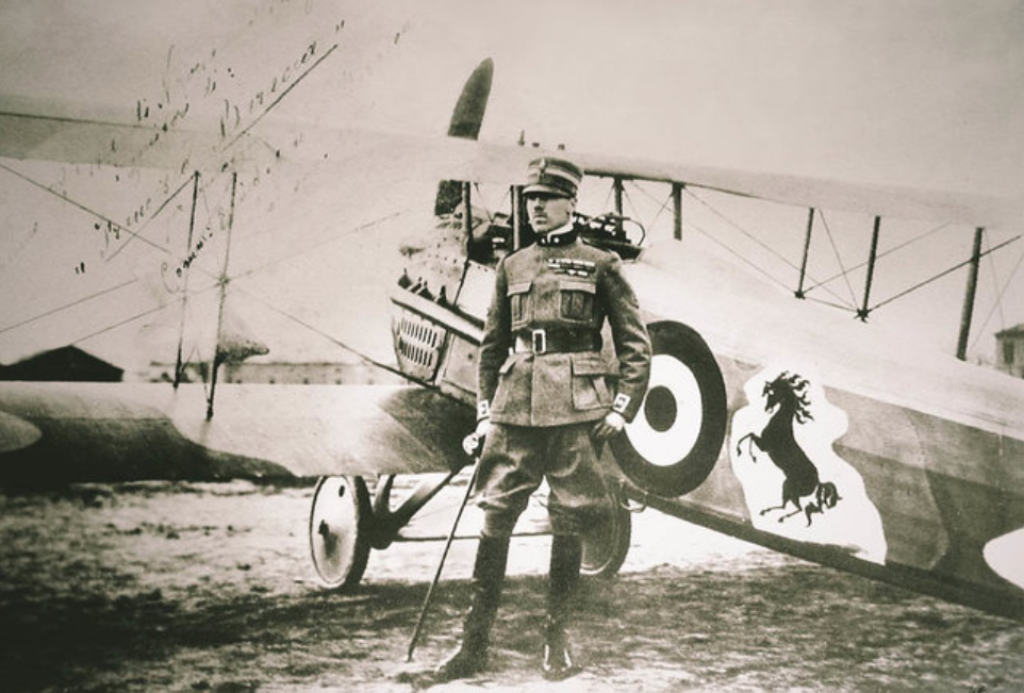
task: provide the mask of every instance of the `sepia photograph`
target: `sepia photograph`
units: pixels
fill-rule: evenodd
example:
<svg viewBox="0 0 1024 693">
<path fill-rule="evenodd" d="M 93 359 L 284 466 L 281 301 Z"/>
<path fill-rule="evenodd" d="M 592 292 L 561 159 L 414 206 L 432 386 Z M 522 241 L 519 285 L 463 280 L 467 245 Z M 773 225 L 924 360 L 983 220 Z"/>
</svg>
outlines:
<svg viewBox="0 0 1024 693">
<path fill-rule="evenodd" d="M 0 610 L 0 689 L 12 691 L 369 691 L 917 691 L 1012 692 L 1024 685 L 1024 0 L 877 0 L 494 0 L 223 0 L 3 0 L 0 4 Z"/>
</svg>

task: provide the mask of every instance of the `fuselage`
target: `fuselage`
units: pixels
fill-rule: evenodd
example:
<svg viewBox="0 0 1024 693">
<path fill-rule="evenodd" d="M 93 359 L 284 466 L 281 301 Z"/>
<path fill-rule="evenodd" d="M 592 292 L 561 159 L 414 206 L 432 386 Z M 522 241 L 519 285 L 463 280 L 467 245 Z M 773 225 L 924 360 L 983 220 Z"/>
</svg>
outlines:
<svg viewBox="0 0 1024 693">
<path fill-rule="evenodd" d="M 725 389 L 724 438 L 705 478 L 687 494 L 665 494 L 663 488 L 623 475 L 627 493 L 651 507 L 783 551 L 959 601 L 1024 614 L 1021 566 L 999 557 L 1023 550 L 1020 531 L 1024 524 L 1024 382 L 925 348 L 912 348 L 899 336 L 784 294 L 718 257 L 689 253 L 677 242 L 651 246 L 625 269 L 650 324 L 679 324 L 701 336 L 712 354 Z M 446 294 L 460 300 L 444 306 L 400 290 L 395 300 L 400 315 L 393 330 L 399 358 L 419 379 L 473 402 L 475 382 L 472 361 L 476 331 L 489 299 L 491 268 L 473 262 Z M 634 430 L 636 447 L 649 456 L 652 469 L 684 455 L 663 447 L 690 444 L 676 434 L 674 422 L 691 416 L 698 428 L 712 412 L 693 412 L 702 400 L 686 401 L 678 388 L 671 421 Z M 803 420 L 773 421 L 779 406 L 767 406 L 765 384 L 788 373 L 807 381 L 807 415 Z M 737 450 L 741 438 L 768 433 L 791 441 L 789 454 L 759 450 L 756 459 Z M 410 343 L 426 349 L 420 363 L 408 360 Z M 675 372 L 670 368 L 659 382 L 671 392 Z M 439 250 L 433 258 L 440 266 L 451 260 Z M 450 276 L 437 272 L 435 282 L 452 281 Z M 428 342 L 415 341 L 428 332 Z"/>
</svg>

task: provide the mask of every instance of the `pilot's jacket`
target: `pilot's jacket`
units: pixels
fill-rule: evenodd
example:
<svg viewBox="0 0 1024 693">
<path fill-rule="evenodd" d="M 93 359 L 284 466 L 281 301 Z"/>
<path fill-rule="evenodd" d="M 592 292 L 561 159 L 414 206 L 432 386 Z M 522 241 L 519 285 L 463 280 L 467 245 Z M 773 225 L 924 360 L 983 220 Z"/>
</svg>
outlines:
<svg viewBox="0 0 1024 693">
<path fill-rule="evenodd" d="M 479 414 L 489 414 L 492 422 L 512 426 L 547 427 L 600 420 L 612 409 L 631 421 L 641 404 L 647 384 L 650 361 L 650 341 L 640 315 L 636 296 L 623 276 L 621 261 L 616 254 L 586 245 L 572 233 L 565 244 L 535 244 L 507 256 L 498 264 L 495 290 L 482 339 L 479 369 Z M 618 364 L 609 363 L 602 357 L 601 330 L 606 318 L 609 322 Z"/>
</svg>

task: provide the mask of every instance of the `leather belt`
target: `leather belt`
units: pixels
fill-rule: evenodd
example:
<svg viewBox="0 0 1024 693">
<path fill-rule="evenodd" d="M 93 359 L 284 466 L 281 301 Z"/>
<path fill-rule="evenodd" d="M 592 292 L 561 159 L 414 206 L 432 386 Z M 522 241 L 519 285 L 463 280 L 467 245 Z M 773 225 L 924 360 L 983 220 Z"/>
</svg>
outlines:
<svg viewBox="0 0 1024 693">
<path fill-rule="evenodd" d="M 516 333 L 514 348 L 515 353 L 530 352 L 535 354 L 556 353 L 572 353 L 590 351 L 600 351 L 601 347 L 600 335 L 592 329 L 583 328 L 581 329 L 542 329 L 526 330 Z"/>
</svg>

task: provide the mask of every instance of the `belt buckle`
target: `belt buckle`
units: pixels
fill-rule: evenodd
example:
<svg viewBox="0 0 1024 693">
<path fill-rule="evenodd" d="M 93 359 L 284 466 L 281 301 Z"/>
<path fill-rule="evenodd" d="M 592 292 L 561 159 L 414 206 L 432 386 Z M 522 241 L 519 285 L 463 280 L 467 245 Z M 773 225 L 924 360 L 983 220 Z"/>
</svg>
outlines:
<svg viewBox="0 0 1024 693">
<path fill-rule="evenodd" d="M 536 354 L 544 354 L 547 350 L 547 346 L 546 331 L 543 329 L 535 329 L 531 331 L 531 349 Z"/>
</svg>

